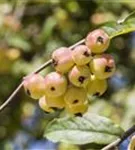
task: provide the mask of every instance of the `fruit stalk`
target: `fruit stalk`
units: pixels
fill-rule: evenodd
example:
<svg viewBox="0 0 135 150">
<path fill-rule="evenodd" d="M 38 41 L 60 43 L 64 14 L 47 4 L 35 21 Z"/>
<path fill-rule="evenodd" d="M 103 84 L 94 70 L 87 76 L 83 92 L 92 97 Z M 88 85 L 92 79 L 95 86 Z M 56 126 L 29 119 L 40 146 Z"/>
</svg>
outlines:
<svg viewBox="0 0 135 150">
<path fill-rule="evenodd" d="M 14 97 L 19 91 L 22 87 L 23 86 L 23 82 L 21 82 L 18 86 L 13 92 L 10 96 L 0 107 L 0 112 L 7 106 Z"/>
</svg>

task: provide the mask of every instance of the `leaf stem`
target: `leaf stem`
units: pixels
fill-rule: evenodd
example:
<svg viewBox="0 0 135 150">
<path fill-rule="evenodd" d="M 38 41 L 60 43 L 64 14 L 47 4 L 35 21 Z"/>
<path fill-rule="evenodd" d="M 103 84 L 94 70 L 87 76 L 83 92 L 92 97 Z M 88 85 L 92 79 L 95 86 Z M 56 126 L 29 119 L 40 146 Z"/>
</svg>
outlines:
<svg viewBox="0 0 135 150">
<path fill-rule="evenodd" d="M 23 86 L 23 80 L 18 86 L 9 97 L 0 107 L 0 112 L 10 103 L 15 96 L 20 90 Z M 52 64 L 52 59 L 49 60 L 42 65 L 34 71 L 28 75 L 28 76 L 33 74 L 41 72 L 41 71 L 47 67 Z M 77 46 L 84 43 L 85 41 L 85 39 L 83 39 L 73 45 L 68 48 L 73 49 Z"/>
</svg>

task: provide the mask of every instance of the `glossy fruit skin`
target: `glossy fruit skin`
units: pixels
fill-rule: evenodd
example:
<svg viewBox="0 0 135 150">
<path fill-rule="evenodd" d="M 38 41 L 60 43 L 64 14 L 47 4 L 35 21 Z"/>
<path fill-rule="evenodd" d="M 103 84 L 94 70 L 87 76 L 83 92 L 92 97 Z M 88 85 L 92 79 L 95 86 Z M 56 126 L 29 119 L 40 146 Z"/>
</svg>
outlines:
<svg viewBox="0 0 135 150">
<path fill-rule="evenodd" d="M 54 109 L 49 106 L 48 106 L 44 95 L 43 97 L 39 99 L 39 104 L 40 108 L 46 112 L 47 113 L 54 113 L 55 112 Z"/>
<path fill-rule="evenodd" d="M 63 107 L 64 109 L 65 105 L 64 96 L 62 95 L 63 96 L 55 97 L 49 97 L 45 96 L 45 98 L 46 102 L 49 107 L 58 108 L 62 109 Z"/>
<path fill-rule="evenodd" d="M 107 80 L 105 79 L 101 80 L 96 78 L 95 75 L 91 75 L 91 79 L 87 86 L 87 91 L 88 95 L 95 96 L 100 96 L 104 94 L 107 89 L 108 85 L 107 87 Z"/>
<path fill-rule="evenodd" d="M 116 67 L 115 65 L 115 61 L 113 57 L 109 54 L 103 54 L 101 55 L 95 55 L 91 62 L 90 63 L 90 69 L 92 73 L 97 77 L 95 78 L 101 79 L 105 79 L 111 77 L 115 72 Z"/>
<path fill-rule="evenodd" d="M 86 87 L 89 82 L 90 78 L 90 70 L 88 66 L 77 66 L 75 65 L 68 74 L 69 81 L 74 85 L 78 87 Z"/>
<path fill-rule="evenodd" d="M 65 92 L 67 88 L 67 80 L 65 76 L 59 73 L 55 72 L 50 72 L 52 73 L 47 74 L 44 79 L 45 91 L 46 94 L 45 95 L 49 97 L 57 97 L 62 96 Z"/>
<path fill-rule="evenodd" d="M 67 73 L 74 64 L 74 62 L 72 58 L 71 50 L 70 49 L 65 47 L 61 47 L 61 48 L 55 50 L 52 54 L 53 66 L 55 67 L 56 71 L 60 72 L 61 73 Z"/>
<path fill-rule="evenodd" d="M 23 81 L 23 85 L 26 92 L 30 97 L 34 99 L 38 99 L 42 97 L 45 93 L 44 79 L 41 75 L 37 74 L 32 74 L 32 75 L 25 77 Z"/>
<path fill-rule="evenodd" d="M 81 104 L 80 103 L 75 105 L 70 104 L 72 105 L 66 105 L 66 111 L 70 114 L 78 115 L 78 114 L 82 115 L 83 114 L 87 111 L 88 107 L 88 106 L 87 102 L 85 102 Z"/>
<path fill-rule="evenodd" d="M 70 85 L 67 90 L 64 96 L 64 100 L 67 106 L 68 105 L 72 105 L 70 104 L 74 105 L 79 104 L 83 104 L 87 98 L 87 94 L 85 89 L 76 87 L 71 85 Z"/>
<path fill-rule="evenodd" d="M 91 50 L 85 45 L 80 45 L 76 47 L 72 52 L 72 57 L 74 61 L 76 64 L 77 65 L 79 66 L 88 64 L 91 60 L 92 59 Z"/>
<path fill-rule="evenodd" d="M 110 43 L 110 39 L 106 32 L 105 31 L 101 29 L 97 29 L 93 31 L 88 34 L 85 41 L 85 44 L 91 49 L 92 53 L 103 53 L 108 48 Z"/>
</svg>

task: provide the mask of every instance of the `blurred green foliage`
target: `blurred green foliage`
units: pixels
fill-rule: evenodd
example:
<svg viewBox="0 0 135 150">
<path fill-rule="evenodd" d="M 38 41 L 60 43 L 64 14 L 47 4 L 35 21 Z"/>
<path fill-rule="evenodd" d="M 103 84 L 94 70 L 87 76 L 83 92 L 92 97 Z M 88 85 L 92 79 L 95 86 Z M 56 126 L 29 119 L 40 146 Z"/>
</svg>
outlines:
<svg viewBox="0 0 135 150">
<path fill-rule="evenodd" d="M 61 46 L 70 46 L 87 35 L 87 33 L 105 22 L 117 20 L 124 17 L 135 9 L 135 3 L 131 1 L 121 0 L 107 2 L 106 0 L 95 0 L 91 1 L 85 0 L 14 0 L 1 0 L 0 5 L 0 105 L 7 98 L 19 83 L 23 77 L 41 64 L 49 59 L 52 51 Z M 109 117 L 115 122 L 121 125 L 125 129 L 129 128 L 135 121 L 135 66 L 135 32 L 114 38 L 109 48 L 108 52 L 114 55 L 117 65 L 117 70 L 115 76 L 110 79 L 108 91 L 100 98 L 93 98 L 90 105 L 89 111 Z M 25 132 L 31 137 L 37 139 L 42 139 L 44 128 L 47 122 L 53 118 L 54 116 L 49 117 L 39 110 L 37 103 L 33 101 L 21 90 L 8 107 L 4 111 L 0 113 L 0 149 L 9 150 L 14 149 L 11 142 L 20 131 Z M 65 150 L 75 146 L 65 145 L 62 144 L 59 148 L 61 150 L 63 145 Z M 52 69 L 51 66 L 43 71 L 44 75 Z M 22 145 L 26 148 L 28 143 L 26 139 Z M 73 149 L 80 149 L 79 146 Z"/>
</svg>

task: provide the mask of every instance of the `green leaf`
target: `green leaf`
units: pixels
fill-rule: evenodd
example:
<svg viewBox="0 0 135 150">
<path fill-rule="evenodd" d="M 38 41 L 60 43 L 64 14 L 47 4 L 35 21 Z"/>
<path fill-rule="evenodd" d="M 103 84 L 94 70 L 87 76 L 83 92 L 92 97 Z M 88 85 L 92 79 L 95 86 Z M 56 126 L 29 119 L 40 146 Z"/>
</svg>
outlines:
<svg viewBox="0 0 135 150">
<path fill-rule="evenodd" d="M 113 38 L 120 35 L 125 34 L 130 32 L 135 31 L 135 18 L 129 18 L 131 19 L 126 19 L 125 21 L 121 23 L 115 22 L 111 22 L 104 24 L 101 28 L 107 32 L 111 39 L 112 38 Z"/>
<path fill-rule="evenodd" d="M 82 117 L 68 117 L 56 119 L 49 123 L 47 127 L 46 128 L 44 136 L 50 140 L 54 142 L 64 142 L 74 144 L 79 144 L 79 145 L 91 143 L 99 144 L 103 145 L 104 144 L 108 144 L 117 139 L 123 132 L 123 131 L 118 125 L 114 124 L 111 120 L 104 117 L 99 116 L 94 114 L 87 113 Z"/>
</svg>

